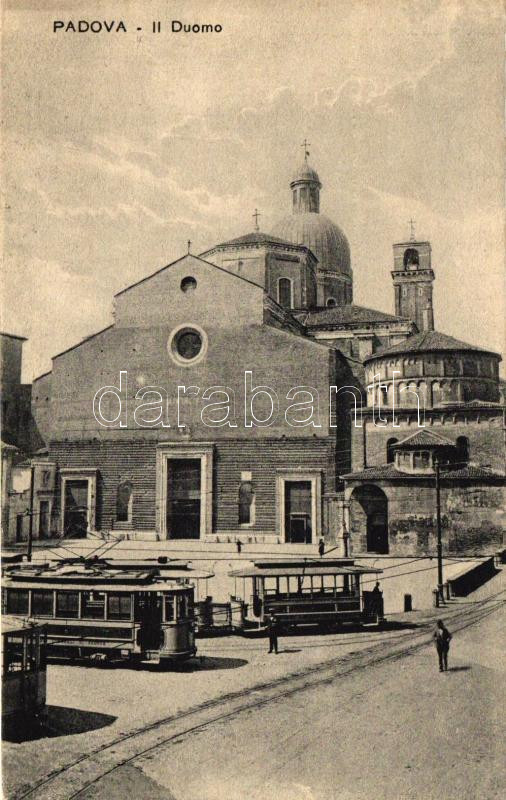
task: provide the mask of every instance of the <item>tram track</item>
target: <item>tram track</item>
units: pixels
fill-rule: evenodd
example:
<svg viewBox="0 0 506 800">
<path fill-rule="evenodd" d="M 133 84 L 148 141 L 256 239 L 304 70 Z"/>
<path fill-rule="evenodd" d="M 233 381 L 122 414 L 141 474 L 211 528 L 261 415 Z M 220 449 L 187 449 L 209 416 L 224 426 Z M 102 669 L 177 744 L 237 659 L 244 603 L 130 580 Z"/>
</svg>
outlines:
<svg viewBox="0 0 506 800">
<path fill-rule="evenodd" d="M 78 800 L 85 791 L 116 770 L 161 747 L 213 724 L 229 720 L 241 713 L 256 709 L 302 691 L 384 662 L 398 659 L 429 644 L 428 632 L 435 618 L 431 616 L 408 634 L 391 637 L 361 651 L 333 658 L 267 683 L 257 685 L 213 699 L 196 707 L 166 717 L 124 734 L 73 761 L 13 795 L 12 800 L 35 798 L 39 800 Z M 504 605 L 503 591 L 468 606 L 454 606 L 451 613 L 446 609 L 445 618 L 452 621 L 452 630 L 457 632 L 477 623 Z"/>
</svg>

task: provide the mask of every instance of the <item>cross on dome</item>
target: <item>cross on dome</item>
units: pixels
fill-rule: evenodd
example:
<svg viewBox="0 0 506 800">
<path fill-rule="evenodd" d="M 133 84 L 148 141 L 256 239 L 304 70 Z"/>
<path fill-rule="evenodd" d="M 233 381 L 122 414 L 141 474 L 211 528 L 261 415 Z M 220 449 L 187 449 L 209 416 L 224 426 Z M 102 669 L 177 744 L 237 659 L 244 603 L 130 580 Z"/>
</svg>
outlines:
<svg viewBox="0 0 506 800">
<path fill-rule="evenodd" d="M 310 144 L 305 137 L 303 144 L 302 142 L 301 147 L 304 147 L 305 156 L 305 160 L 307 163 L 307 158 L 308 158 L 310 154 L 307 148 L 311 145 Z"/>
<path fill-rule="evenodd" d="M 258 218 L 261 215 L 255 207 L 255 211 L 253 215 L 252 215 L 255 220 L 255 228 L 254 226 L 255 231 L 259 231 Z"/>
</svg>

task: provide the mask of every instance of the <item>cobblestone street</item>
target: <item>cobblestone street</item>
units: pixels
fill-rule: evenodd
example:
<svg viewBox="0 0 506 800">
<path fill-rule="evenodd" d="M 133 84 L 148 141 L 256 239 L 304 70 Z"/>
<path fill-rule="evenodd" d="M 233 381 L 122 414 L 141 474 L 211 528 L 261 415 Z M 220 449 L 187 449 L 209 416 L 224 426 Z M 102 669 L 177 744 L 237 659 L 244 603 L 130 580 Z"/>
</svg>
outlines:
<svg viewBox="0 0 506 800">
<path fill-rule="evenodd" d="M 300 763 L 301 785 L 314 786 L 317 798 L 349 796 L 325 794 L 308 777 L 324 774 L 317 755 L 333 764 L 346 758 L 341 749 L 360 752 L 349 775 L 369 764 L 365 752 L 397 747 L 394 740 L 411 741 L 417 716 L 427 707 L 430 722 L 440 699 L 434 692 L 441 676 L 460 689 L 457 695 L 445 693 L 444 698 L 454 728 L 472 736 L 468 726 L 476 724 L 476 712 L 470 713 L 468 704 L 480 702 L 488 708 L 483 721 L 497 726 L 493 712 L 499 701 L 501 665 L 493 662 L 493 652 L 503 631 L 503 611 L 496 611 L 482 630 L 475 625 L 458 636 L 452 649 L 452 666 L 459 669 L 443 677 L 436 672 L 433 648 L 418 649 L 407 658 L 380 666 L 375 663 L 427 642 L 431 630 L 424 625 L 435 613 L 412 615 L 410 626 L 401 627 L 402 620 L 389 631 L 367 630 L 327 635 L 295 635 L 282 638 L 279 656 L 268 655 L 265 639 L 230 637 L 199 640 L 199 652 L 205 659 L 176 672 L 106 667 L 51 665 L 49 671 L 49 719 L 53 735 L 19 743 L 4 743 L 4 789 L 9 800 L 26 796 L 66 800 L 94 778 L 100 778 L 85 796 L 108 799 L 123 796 L 125 783 L 133 780 L 139 800 L 174 797 L 203 800 L 239 795 L 234 784 L 233 771 L 251 772 L 254 787 L 270 762 L 265 748 L 288 737 L 286 755 L 293 757 L 292 743 L 309 752 Z M 476 619 L 489 608 L 489 604 L 463 603 L 448 608 L 445 618 L 452 628 L 452 620 Z M 101 781 L 103 763 L 87 768 L 86 756 L 101 751 L 113 742 L 121 743 L 109 749 L 108 768 L 114 768 L 126 756 L 130 763 Z M 488 585 L 484 596 L 491 596 L 490 608 L 501 607 L 502 572 Z M 133 756 L 167 737 L 176 739 L 137 764 Z M 434 756 L 429 731 L 424 728 L 417 747 Z M 172 769 L 175 743 L 179 741 L 176 770 Z M 258 700 L 266 708 L 241 710 Z M 33 791 L 39 784 L 62 769 L 61 774 Z M 200 729 L 195 737 L 184 733 L 191 727 Z M 271 757 L 284 761 L 276 745 Z M 66 772 L 64 768 L 84 759 L 83 764 Z M 167 766 L 158 772 L 150 766 L 164 762 Z M 444 757 L 460 758 L 452 747 Z M 292 789 L 293 798 L 311 797 Z M 307 713 L 307 724 L 303 725 L 299 715 Z M 371 692 L 379 681 L 382 693 Z M 418 713 L 415 694 L 421 689 Z M 381 729 L 392 734 L 384 741 Z M 160 719 L 166 722 L 157 732 Z M 188 746 L 187 762 L 182 756 Z M 442 706 L 441 720 L 447 719 Z M 216 722 L 216 717 L 232 718 Z M 348 797 L 373 797 L 367 794 Z"/>
</svg>

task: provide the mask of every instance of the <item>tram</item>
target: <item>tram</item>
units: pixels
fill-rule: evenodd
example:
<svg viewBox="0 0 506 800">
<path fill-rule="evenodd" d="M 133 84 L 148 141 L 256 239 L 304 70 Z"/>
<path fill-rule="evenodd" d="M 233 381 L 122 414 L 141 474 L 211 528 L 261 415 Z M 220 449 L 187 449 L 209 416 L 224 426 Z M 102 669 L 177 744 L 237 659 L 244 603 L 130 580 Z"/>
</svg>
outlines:
<svg viewBox="0 0 506 800">
<path fill-rule="evenodd" d="M 45 657 L 46 637 L 46 624 L 28 624 L 15 617 L 3 615 L 1 627 L 2 641 L 2 723 L 6 725 L 22 723 L 29 723 L 44 710 L 46 702 L 46 661 Z"/>
<path fill-rule="evenodd" d="M 255 561 L 253 567 L 229 572 L 230 577 L 244 580 L 244 589 L 247 580 L 251 582 L 251 593 L 248 598 L 245 616 L 245 627 L 260 627 L 266 624 L 267 617 L 274 614 L 280 627 L 317 624 L 324 627 L 347 623 L 360 624 L 375 623 L 379 625 L 384 621 L 382 593 L 378 589 L 371 591 L 363 590 L 361 584 L 364 575 L 381 573 L 380 569 L 370 569 L 357 564 L 352 559 L 338 559 L 321 558 L 317 559 L 298 559 Z M 243 596 L 246 601 L 245 590 Z"/>
<path fill-rule="evenodd" d="M 173 570 L 171 577 L 161 576 L 156 568 L 146 569 L 116 568 L 113 564 L 82 562 L 62 563 L 51 566 L 30 565 L 10 570 L 3 581 L 3 608 L 6 613 L 47 625 L 48 656 L 89 657 L 102 660 L 116 658 L 164 664 L 188 659 L 196 654 L 194 623 L 194 586 L 189 582 L 193 572 L 189 569 Z"/>
</svg>

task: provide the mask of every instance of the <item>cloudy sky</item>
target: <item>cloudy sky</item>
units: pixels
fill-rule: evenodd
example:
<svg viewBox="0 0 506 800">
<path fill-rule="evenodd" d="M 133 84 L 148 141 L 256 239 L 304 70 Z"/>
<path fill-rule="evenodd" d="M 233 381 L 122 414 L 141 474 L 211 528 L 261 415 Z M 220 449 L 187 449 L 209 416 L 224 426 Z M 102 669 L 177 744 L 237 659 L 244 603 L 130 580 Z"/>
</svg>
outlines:
<svg viewBox="0 0 506 800">
<path fill-rule="evenodd" d="M 195 253 L 252 229 L 255 206 L 261 211 L 260 226 L 267 231 L 290 210 L 289 178 L 303 155 L 301 141 L 309 138 L 312 163 L 322 179 L 322 210 L 342 226 L 350 241 L 357 303 L 393 312 L 392 243 L 409 237 L 409 217 L 416 219 L 416 233 L 433 244 L 436 328 L 468 341 L 502 351 L 504 330 L 503 149 L 503 21 L 501 0 L 277 0 L 155 2 L 44 0 L 4 1 L 3 48 L 4 158 L 7 190 L 4 233 L 3 330 L 26 335 L 24 380 L 50 369 L 51 356 L 111 322 L 112 294 L 184 254 L 188 238 Z M 124 20 L 128 33 L 52 33 L 53 20 Z M 222 24 L 220 34 L 171 34 L 170 20 Z M 150 34 L 152 18 L 162 21 L 162 33 Z"/>
</svg>

